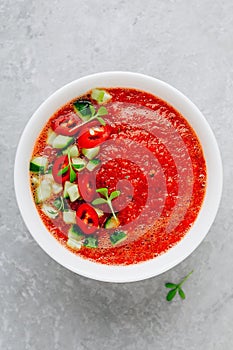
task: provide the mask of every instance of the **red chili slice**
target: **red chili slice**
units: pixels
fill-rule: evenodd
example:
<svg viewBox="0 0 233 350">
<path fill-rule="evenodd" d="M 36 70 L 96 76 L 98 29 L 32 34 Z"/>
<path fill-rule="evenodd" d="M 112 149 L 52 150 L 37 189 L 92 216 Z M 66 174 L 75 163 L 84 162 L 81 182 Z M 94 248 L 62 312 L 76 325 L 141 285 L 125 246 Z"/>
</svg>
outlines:
<svg viewBox="0 0 233 350">
<path fill-rule="evenodd" d="M 80 124 L 80 120 L 77 115 L 76 115 L 72 113 L 67 113 L 69 114 L 62 115 L 52 121 L 51 126 L 54 131 L 59 134 L 61 134 L 67 136 L 72 136 L 76 134 L 78 130 L 77 130 L 76 126 Z"/>
<path fill-rule="evenodd" d="M 91 126 L 87 131 L 83 132 L 77 141 L 80 148 L 91 148 L 95 147 L 99 145 L 109 138 L 109 137 L 111 130 L 109 125 L 104 125 L 106 126 L 100 125 L 94 125 L 96 126 Z"/>
<path fill-rule="evenodd" d="M 93 234 L 96 230 L 98 226 L 98 216 L 94 208 L 88 204 L 84 203 L 85 204 L 80 205 L 76 213 L 76 218 L 77 224 L 83 232 L 84 233 L 87 235 Z"/>
<path fill-rule="evenodd" d="M 68 156 L 64 155 L 63 155 L 55 159 L 55 161 L 52 170 L 52 174 L 54 178 L 54 180 L 58 183 L 62 183 L 62 184 L 66 181 L 68 181 L 70 177 L 70 173 L 69 168 L 63 174 L 59 174 L 59 172 L 63 169 L 68 166 L 69 162 L 68 161 Z"/>
<path fill-rule="evenodd" d="M 87 202 L 91 202 L 94 198 L 96 193 L 95 188 L 96 190 L 95 181 L 95 176 L 91 173 L 81 173 L 80 172 L 78 181 L 79 191 L 83 199 Z"/>
</svg>

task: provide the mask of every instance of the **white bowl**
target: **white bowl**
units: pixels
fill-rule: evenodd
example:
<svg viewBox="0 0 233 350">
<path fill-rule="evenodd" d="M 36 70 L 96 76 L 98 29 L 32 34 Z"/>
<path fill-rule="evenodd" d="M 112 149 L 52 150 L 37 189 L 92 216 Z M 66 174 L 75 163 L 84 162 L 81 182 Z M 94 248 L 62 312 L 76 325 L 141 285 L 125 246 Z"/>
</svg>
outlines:
<svg viewBox="0 0 233 350">
<path fill-rule="evenodd" d="M 179 91 L 166 83 L 154 78 L 140 74 L 127 72 L 105 72 L 87 76 L 72 82 L 58 90 L 47 99 L 35 112 L 25 127 L 19 143 L 16 155 L 14 177 L 15 189 L 18 205 L 25 223 L 31 234 L 44 251 L 60 264 L 74 272 L 93 279 L 111 282 L 128 282 L 141 280 L 155 276 L 168 270 L 182 261 L 193 252 L 205 237 L 213 222 L 219 205 L 222 189 L 222 166 L 220 154 L 216 140 L 213 133 L 203 115 L 193 103 Z M 183 239 L 172 248 L 160 256 L 142 263 L 126 266 L 111 266 L 95 263 L 77 256 L 61 245 L 46 229 L 39 216 L 32 198 L 29 180 L 29 163 L 33 147 L 37 137 L 50 116 L 60 107 L 70 100 L 97 86 L 112 87 L 127 87 L 140 89 L 158 96 L 172 105 L 186 118 L 197 134 L 202 146 L 206 162 L 208 179 L 206 193 L 203 204 L 195 223 Z"/>
</svg>

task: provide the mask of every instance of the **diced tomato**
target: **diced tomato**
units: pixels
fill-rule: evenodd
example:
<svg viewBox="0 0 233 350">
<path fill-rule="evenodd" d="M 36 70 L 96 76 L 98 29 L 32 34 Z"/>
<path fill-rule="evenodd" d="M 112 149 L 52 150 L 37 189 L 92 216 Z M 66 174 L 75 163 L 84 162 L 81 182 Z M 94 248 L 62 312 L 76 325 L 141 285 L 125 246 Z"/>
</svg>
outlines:
<svg viewBox="0 0 233 350">
<path fill-rule="evenodd" d="M 83 199 L 87 202 L 91 202 L 94 198 L 96 193 L 95 188 L 96 190 L 95 181 L 95 176 L 91 173 L 82 173 L 82 171 L 79 175 L 78 183 L 79 191 Z"/>
<path fill-rule="evenodd" d="M 59 174 L 59 172 L 63 169 L 68 166 L 69 162 L 68 161 L 68 157 L 67 155 L 63 155 L 57 158 L 56 159 L 53 165 L 52 172 L 54 179 L 57 183 L 62 183 L 62 185 L 65 181 L 69 181 L 70 175 L 69 167 L 63 174 Z"/>
<path fill-rule="evenodd" d="M 52 121 L 51 126 L 54 131 L 59 134 L 67 136 L 72 136 L 76 134 L 78 130 L 77 126 L 80 124 L 80 120 L 76 114 L 70 112 L 69 114 L 62 115 Z"/>
<path fill-rule="evenodd" d="M 108 139 L 110 135 L 111 131 L 111 130 L 109 125 L 102 126 L 104 125 L 93 125 L 95 126 L 90 126 L 88 130 L 81 133 L 81 135 L 79 136 L 77 141 L 80 148 L 93 148 L 99 145 Z"/>
<path fill-rule="evenodd" d="M 98 216 L 94 208 L 93 207 L 86 203 L 80 205 L 76 213 L 76 218 L 77 224 L 80 228 L 84 234 L 88 235 L 93 234 L 96 230 L 98 226 Z"/>
</svg>

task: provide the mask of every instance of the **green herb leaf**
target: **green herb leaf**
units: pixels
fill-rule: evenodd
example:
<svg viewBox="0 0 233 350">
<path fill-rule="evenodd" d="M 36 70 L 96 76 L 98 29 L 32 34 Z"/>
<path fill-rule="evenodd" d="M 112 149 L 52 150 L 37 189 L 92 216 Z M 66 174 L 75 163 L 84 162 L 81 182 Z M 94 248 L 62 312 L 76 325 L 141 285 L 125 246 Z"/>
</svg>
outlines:
<svg viewBox="0 0 233 350">
<path fill-rule="evenodd" d="M 175 296 L 177 292 L 177 291 L 176 287 L 175 289 L 170 290 L 167 295 L 166 299 L 168 300 L 166 301 L 171 301 Z"/>
<path fill-rule="evenodd" d="M 69 168 L 69 165 L 63 168 L 58 172 L 58 176 L 60 176 L 67 172 Z"/>
<path fill-rule="evenodd" d="M 170 283 L 166 283 L 165 286 L 167 288 L 175 288 L 178 286 L 176 284 Z"/>
<path fill-rule="evenodd" d="M 92 118 L 95 114 L 95 109 L 93 105 L 91 105 L 89 106 L 91 113 Z"/>
<path fill-rule="evenodd" d="M 74 170 L 73 171 L 72 167 L 70 167 L 70 181 L 71 183 L 75 181 L 76 179 L 76 174 Z"/>
<path fill-rule="evenodd" d="M 107 115 L 108 113 L 107 109 L 103 106 L 101 106 L 98 111 L 97 114 L 99 116 Z"/>
<path fill-rule="evenodd" d="M 115 191 L 111 193 L 109 198 L 112 202 L 113 199 L 118 197 L 121 193 L 120 191 Z"/>
<path fill-rule="evenodd" d="M 186 297 L 184 291 L 180 288 L 179 287 L 178 292 L 179 294 L 182 299 L 186 299 L 184 298 Z"/>
<path fill-rule="evenodd" d="M 105 198 L 108 198 L 108 189 L 106 188 L 100 188 L 96 190 L 97 193 L 101 193 Z"/>
<path fill-rule="evenodd" d="M 72 167 L 76 169 L 80 169 L 84 167 L 84 164 L 73 164 L 72 162 Z"/>
<path fill-rule="evenodd" d="M 53 215 L 56 215 L 57 213 L 57 211 L 48 210 L 48 214 L 49 213 Z"/>
<path fill-rule="evenodd" d="M 96 165 L 100 163 L 100 160 L 97 158 L 90 160 L 90 162 Z"/>
<path fill-rule="evenodd" d="M 94 205 L 97 205 L 107 203 L 107 200 L 103 198 L 98 198 L 92 201 L 93 206 Z"/>
<path fill-rule="evenodd" d="M 59 197 L 55 199 L 53 203 L 53 204 L 58 210 L 60 208 L 61 204 L 61 198 Z"/>
<path fill-rule="evenodd" d="M 106 123 L 103 118 L 99 117 L 97 117 L 97 119 L 100 123 L 101 125 L 105 126 L 106 124 Z"/>
</svg>

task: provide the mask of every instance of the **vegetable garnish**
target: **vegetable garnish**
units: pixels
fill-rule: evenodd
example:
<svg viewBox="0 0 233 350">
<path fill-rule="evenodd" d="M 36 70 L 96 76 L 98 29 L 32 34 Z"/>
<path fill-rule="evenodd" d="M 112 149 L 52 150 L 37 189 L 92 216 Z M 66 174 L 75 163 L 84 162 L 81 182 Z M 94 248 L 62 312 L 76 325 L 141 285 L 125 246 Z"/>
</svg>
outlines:
<svg viewBox="0 0 233 350">
<path fill-rule="evenodd" d="M 167 301 L 171 301 L 175 296 L 177 293 L 177 291 L 181 298 L 181 299 L 185 299 L 186 297 L 184 292 L 182 288 L 181 287 L 184 283 L 189 277 L 193 272 L 193 269 L 189 274 L 185 276 L 179 284 L 169 283 L 171 282 L 166 283 L 165 286 L 166 288 L 170 288 L 171 289 L 168 293 L 166 297 Z"/>
<path fill-rule="evenodd" d="M 113 191 L 110 195 L 109 197 L 108 193 L 108 189 L 106 188 L 100 188 L 96 190 L 96 192 L 102 194 L 105 198 L 106 199 L 99 197 L 101 198 L 98 198 L 93 201 L 92 202 L 93 205 L 106 204 L 108 204 L 109 207 L 112 213 L 112 214 L 116 221 L 118 220 L 115 214 L 112 204 L 112 200 L 118 197 L 121 193 L 119 190 Z"/>
<path fill-rule="evenodd" d="M 99 103 L 103 103 L 108 102 L 111 98 L 111 96 L 107 91 L 98 89 L 93 89 L 92 92 L 91 97 Z"/>
<path fill-rule="evenodd" d="M 56 162 L 60 164 L 61 163 L 61 166 L 55 166 L 53 173 L 53 174 L 55 181 L 57 181 L 61 182 L 60 179 L 63 179 L 63 182 L 69 180 L 71 183 L 75 181 L 77 177 L 76 174 L 75 170 L 80 170 L 86 166 L 83 163 L 77 164 L 71 159 L 70 150 L 68 150 L 67 153 L 67 155 L 64 155 L 59 158 L 58 157 Z M 60 169 L 57 173 L 57 171 L 60 167 Z M 64 163 L 64 165 L 66 166 L 62 167 Z M 60 159 L 61 161 L 60 163 L 59 161 Z"/>
<path fill-rule="evenodd" d="M 82 109 L 77 109 L 82 107 L 80 107 L 82 101 L 76 101 L 74 104 L 74 108 L 76 112 L 80 117 L 82 119 L 83 123 L 74 127 L 71 131 L 75 133 L 77 132 L 80 127 L 91 121 L 96 120 L 94 119 L 98 120 L 101 125 L 105 126 L 106 124 L 102 116 L 107 115 L 108 113 L 107 109 L 103 106 L 102 106 L 96 111 L 95 107 L 91 104 L 90 103 L 85 105 Z"/>
</svg>

